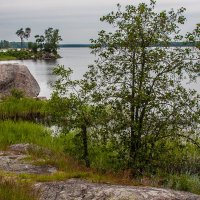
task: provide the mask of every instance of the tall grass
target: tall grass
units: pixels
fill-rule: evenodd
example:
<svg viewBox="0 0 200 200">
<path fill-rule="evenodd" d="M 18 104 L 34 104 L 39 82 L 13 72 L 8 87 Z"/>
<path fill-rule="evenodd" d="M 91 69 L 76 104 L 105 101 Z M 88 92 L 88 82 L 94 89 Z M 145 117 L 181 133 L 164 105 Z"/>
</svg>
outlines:
<svg viewBox="0 0 200 200">
<path fill-rule="evenodd" d="M 169 175 L 167 180 L 165 186 L 178 190 L 186 191 L 198 194 L 200 195 L 200 177 L 197 175 L 181 174 L 183 175 Z"/>
<path fill-rule="evenodd" d="M 31 190 L 31 187 L 26 184 L 22 183 L 18 183 L 18 182 L 11 179 L 7 180 L 6 180 L 2 177 L 0 177 L 0 200 L 36 200 L 36 197 Z"/>
<path fill-rule="evenodd" d="M 0 61 L 14 60 L 18 59 L 17 58 L 13 56 L 7 55 L 3 55 L 5 54 L 0 53 Z"/>
<path fill-rule="evenodd" d="M 41 125 L 35 124 L 31 122 L 24 122 L 20 121 L 16 122 L 12 121 L 0 121 L 0 149 L 4 149 L 10 145 L 20 143 L 27 143 L 36 144 L 50 149 L 53 150 L 61 152 L 63 151 L 63 145 L 61 139 L 58 137 L 53 137 L 50 130 L 45 127 Z"/>
<path fill-rule="evenodd" d="M 17 120 L 21 119 L 30 120 L 40 119 L 45 117 L 46 110 L 45 112 L 46 101 L 36 100 L 38 99 L 25 98 L 21 98 L 19 99 L 12 97 L 0 101 L 0 119 L 4 120 L 8 119 Z"/>
</svg>

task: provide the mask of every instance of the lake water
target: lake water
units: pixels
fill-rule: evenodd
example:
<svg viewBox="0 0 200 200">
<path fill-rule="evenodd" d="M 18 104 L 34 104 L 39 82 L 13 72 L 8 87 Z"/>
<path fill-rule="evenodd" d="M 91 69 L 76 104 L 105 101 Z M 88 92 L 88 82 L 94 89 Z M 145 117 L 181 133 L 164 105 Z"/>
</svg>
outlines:
<svg viewBox="0 0 200 200">
<path fill-rule="evenodd" d="M 49 98 L 52 90 L 49 83 L 55 81 L 55 77 L 52 73 L 52 68 L 59 64 L 63 65 L 66 67 L 70 67 L 74 72 L 72 76 L 73 79 L 80 79 L 87 70 L 87 66 L 93 63 L 95 58 L 94 55 L 90 54 L 90 49 L 88 48 L 63 48 L 59 49 L 59 54 L 60 54 L 62 58 L 55 60 L 57 61 L 52 61 L 36 60 L 38 61 L 30 60 L 23 60 L 7 61 L 1 61 L 0 63 L 17 63 L 21 64 L 26 65 L 39 84 L 41 89 L 39 96 L 41 96 Z"/>
<path fill-rule="evenodd" d="M 66 67 L 70 67 L 74 72 L 72 76 L 73 79 L 80 79 L 87 70 L 88 65 L 93 64 L 95 58 L 94 55 L 90 54 L 90 49 L 88 48 L 62 48 L 59 50 L 59 54 L 63 57 L 54 61 L 48 61 L 40 60 L 36 61 L 32 60 L 16 61 L 1 61 L 0 63 L 17 63 L 22 64 L 27 66 L 39 84 L 41 89 L 39 96 L 41 96 L 49 98 L 52 90 L 49 83 L 55 81 L 56 77 L 52 74 L 52 70 L 54 66 L 59 65 L 57 64 L 63 65 Z M 188 88 L 191 88 L 196 89 L 200 94 L 200 77 L 197 82 L 198 83 L 194 83 L 189 86 L 186 82 L 182 83 Z"/>
</svg>

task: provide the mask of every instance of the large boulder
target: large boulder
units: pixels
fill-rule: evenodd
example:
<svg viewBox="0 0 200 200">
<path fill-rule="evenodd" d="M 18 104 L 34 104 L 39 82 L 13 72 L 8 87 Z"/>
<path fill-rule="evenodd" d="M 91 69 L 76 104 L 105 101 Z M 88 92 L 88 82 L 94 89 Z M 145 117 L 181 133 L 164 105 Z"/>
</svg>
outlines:
<svg viewBox="0 0 200 200">
<path fill-rule="evenodd" d="M 14 88 L 24 92 L 25 96 L 32 97 L 36 97 L 38 96 L 40 92 L 40 88 L 37 82 L 30 72 L 26 66 L 17 64 L 0 64 L 0 92 L 1 96 L 8 95 L 10 95 L 11 90 Z"/>
</svg>

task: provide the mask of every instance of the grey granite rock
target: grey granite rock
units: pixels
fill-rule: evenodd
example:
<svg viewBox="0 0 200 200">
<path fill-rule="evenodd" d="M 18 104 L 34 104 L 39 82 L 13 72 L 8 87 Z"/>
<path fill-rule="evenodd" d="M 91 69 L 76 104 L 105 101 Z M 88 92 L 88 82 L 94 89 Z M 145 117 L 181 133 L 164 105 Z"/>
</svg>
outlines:
<svg viewBox="0 0 200 200">
<path fill-rule="evenodd" d="M 37 82 L 30 72 L 26 66 L 17 64 L 0 64 L 0 94 L 3 95 L 9 95 L 11 90 L 14 88 L 15 88 L 24 92 L 26 96 L 33 97 L 34 97 L 38 96 L 40 92 L 40 88 Z"/>
<path fill-rule="evenodd" d="M 147 187 L 122 186 L 116 185 L 100 184 L 90 183 L 86 181 L 77 179 L 70 179 L 70 180 L 63 182 L 40 183 L 36 183 L 35 188 L 38 194 L 40 194 L 40 200 L 200 200 L 200 196 L 188 193 L 175 191 L 166 189 Z"/>
<path fill-rule="evenodd" d="M 48 165 L 38 166 L 31 163 L 31 161 L 27 161 L 26 158 L 30 155 L 27 155 L 28 151 L 29 148 L 38 147 L 33 145 L 27 144 L 18 144 L 16 145 L 12 145 L 8 151 L 0 151 L 0 170 L 2 170 L 12 172 L 19 174 L 25 173 L 32 174 L 50 174 L 56 172 L 57 170 L 56 168 Z"/>
</svg>

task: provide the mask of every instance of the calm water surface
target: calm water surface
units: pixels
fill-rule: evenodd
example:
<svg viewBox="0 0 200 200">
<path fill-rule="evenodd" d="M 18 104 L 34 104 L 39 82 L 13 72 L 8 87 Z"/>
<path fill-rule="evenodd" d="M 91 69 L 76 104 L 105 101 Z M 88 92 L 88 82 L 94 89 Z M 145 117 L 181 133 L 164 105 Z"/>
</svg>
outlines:
<svg viewBox="0 0 200 200">
<path fill-rule="evenodd" d="M 56 77 L 52 74 L 52 70 L 54 66 L 59 65 L 57 64 L 63 65 L 66 67 L 70 67 L 74 72 L 72 76 L 73 79 L 80 79 L 87 70 L 88 65 L 92 64 L 93 63 L 95 58 L 94 55 L 90 55 L 90 49 L 88 48 L 62 48 L 58 51 L 62 57 L 62 58 L 58 59 L 55 61 L 48 61 L 40 60 L 36 61 L 32 60 L 16 61 L 1 61 L 0 63 L 17 63 L 22 64 L 27 66 L 39 84 L 41 89 L 40 95 L 38 96 L 44 96 L 48 98 L 50 97 L 52 90 L 49 83 L 55 81 Z M 189 85 L 186 80 L 185 82 L 184 80 L 183 84 L 186 88 L 190 88 L 195 89 L 200 93 L 200 78 L 198 78 L 197 82 Z"/>
<path fill-rule="evenodd" d="M 0 62 L 1 63 L 17 63 L 21 64 L 26 65 L 39 84 L 41 89 L 39 96 L 44 96 L 48 98 L 50 97 L 51 93 L 52 90 L 49 83 L 55 81 L 55 77 L 52 73 L 52 68 L 59 64 L 63 65 L 66 67 L 70 67 L 74 72 L 72 76 L 73 79 L 80 79 L 87 70 L 88 65 L 92 64 L 93 63 L 95 58 L 94 55 L 90 55 L 90 49 L 88 48 L 62 48 L 58 51 L 62 58 L 55 60 L 57 61 L 52 61 L 36 60 L 38 61 L 31 60 L 17 61 L 4 61 Z"/>
</svg>

